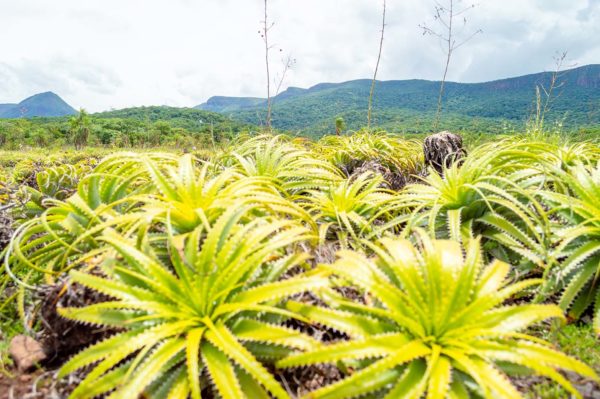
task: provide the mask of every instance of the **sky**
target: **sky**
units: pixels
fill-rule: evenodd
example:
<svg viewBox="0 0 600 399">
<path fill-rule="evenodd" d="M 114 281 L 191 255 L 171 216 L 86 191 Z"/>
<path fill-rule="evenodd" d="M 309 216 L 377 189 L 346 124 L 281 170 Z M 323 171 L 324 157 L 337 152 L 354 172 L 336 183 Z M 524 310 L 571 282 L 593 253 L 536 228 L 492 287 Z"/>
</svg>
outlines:
<svg viewBox="0 0 600 399">
<path fill-rule="evenodd" d="M 196 106 L 214 95 L 265 97 L 266 88 L 264 45 L 258 32 L 264 17 L 264 0 L 0 0 L 0 103 L 14 103 L 38 92 L 53 91 L 73 106 L 93 112 L 143 105 Z M 464 6 L 480 1 L 465 16 L 468 22 L 460 34 L 465 38 L 478 29 L 483 31 L 455 52 L 448 73 L 449 81 L 480 82 L 553 69 L 556 52 L 568 51 L 567 65 L 600 64 L 600 0 L 463 0 Z M 372 77 L 377 55 L 381 25 L 382 0 L 269 0 L 269 19 L 275 23 L 270 31 L 272 75 L 275 81 L 283 67 L 283 58 L 289 55 L 297 61 L 286 76 L 283 86 L 309 87 L 321 82 L 337 82 Z M 415 79 L 440 80 L 445 56 L 438 39 L 421 34 L 420 23 L 435 27 L 434 0 L 387 0 L 387 23 L 378 80 Z"/>
</svg>

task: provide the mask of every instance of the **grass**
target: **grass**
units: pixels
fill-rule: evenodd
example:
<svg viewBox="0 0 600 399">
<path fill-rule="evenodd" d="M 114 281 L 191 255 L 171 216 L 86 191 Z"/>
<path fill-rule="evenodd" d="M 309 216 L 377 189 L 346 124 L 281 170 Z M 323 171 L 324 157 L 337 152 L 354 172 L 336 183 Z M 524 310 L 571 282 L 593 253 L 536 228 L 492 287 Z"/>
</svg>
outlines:
<svg viewBox="0 0 600 399">
<path fill-rule="evenodd" d="M 583 323 L 575 323 L 564 326 L 546 326 L 535 333 L 541 337 L 549 341 L 565 353 L 582 361 L 591 367 L 597 372 L 600 372 L 600 345 L 591 325 Z M 551 381 L 538 378 L 533 378 L 529 391 L 524 395 L 529 399 L 559 399 L 571 397 L 566 390 Z"/>
<path fill-rule="evenodd" d="M 548 339 L 567 353 L 583 361 L 595 369 L 600 371 L 600 345 L 598 345 L 598 340 L 591 326 L 591 325 L 581 323 L 568 325 L 554 331 L 548 331 L 544 338 Z"/>
</svg>

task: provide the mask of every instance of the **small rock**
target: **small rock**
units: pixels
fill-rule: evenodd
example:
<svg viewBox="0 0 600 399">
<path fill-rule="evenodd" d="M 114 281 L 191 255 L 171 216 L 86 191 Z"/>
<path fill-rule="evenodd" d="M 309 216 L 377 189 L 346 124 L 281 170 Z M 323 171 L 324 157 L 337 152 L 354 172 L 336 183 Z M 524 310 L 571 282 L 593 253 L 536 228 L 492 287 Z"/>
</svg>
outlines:
<svg viewBox="0 0 600 399">
<path fill-rule="evenodd" d="M 580 385 L 576 384 L 575 386 L 576 388 L 584 398 L 588 398 L 592 396 L 594 389 L 594 385 L 590 382 L 583 385 Z"/>
<path fill-rule="evenodd" d="M 19 371 L 23 372 L 28 370 L 46 359 L 46 355 L 40 343 L 30 337 L 23 335 L 17 335 L 10 342 L 9 352 L 15 363 Z"/>
</svg>

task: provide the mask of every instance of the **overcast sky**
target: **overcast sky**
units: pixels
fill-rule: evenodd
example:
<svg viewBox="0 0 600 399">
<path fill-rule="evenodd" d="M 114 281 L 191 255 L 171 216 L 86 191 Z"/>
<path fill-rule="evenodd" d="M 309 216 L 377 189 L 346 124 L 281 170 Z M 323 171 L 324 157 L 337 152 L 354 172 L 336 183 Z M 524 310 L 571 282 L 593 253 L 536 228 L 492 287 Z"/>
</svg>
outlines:
<svg viewBox="0 0 600 399">
<path fill-rule="evenodd" d="M 83 107 L 93 112 L 129 106 L 152 105 L 195 106 L 213 95 L 246 96 L 264 96 L 265 86 L 263 44 L 258 33 L 263 10 L 261 0 L 0 0 L 0 102 L 18 102 L 30 95 L 44 91 L 54 91 L 75 107 Z M 483 81 L 553 69 L 553 57 L 557 51 L 569 50 L 569 64 L 583 65 L 600 62 L 600 0 L 480 0 L 477 7 L 466 15 L 469 20 L 465 34 L 480 27 L 484 32 L 456 52 L 449 73 L 449 80 L 470 82 Z M 381 18 L 381 0 L 269 0 L 270 16 L 276 23 L 270 34 L 277 51 L 273 52 L 272 67 L 276 72 L 281 66 L 281 54 L 291 54 L 297 61 L 284 86 L 308 87 L 320 82 L 335 82 L 370 77 L 376 60 Z M 443 53 L 439 44 L 433 37 L 423 37 L 418 25 L 424 22 L 432 23 L 433 0 L 388 0 L 388 22 L 379 76 L 383 80 L 421 78 L 440 79 Z"/>
</svg>

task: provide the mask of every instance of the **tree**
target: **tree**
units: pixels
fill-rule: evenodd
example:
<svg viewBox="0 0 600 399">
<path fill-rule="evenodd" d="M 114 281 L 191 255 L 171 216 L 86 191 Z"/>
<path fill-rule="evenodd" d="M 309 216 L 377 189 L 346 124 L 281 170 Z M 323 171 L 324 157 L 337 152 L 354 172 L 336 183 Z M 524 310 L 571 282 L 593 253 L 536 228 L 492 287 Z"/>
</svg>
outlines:
<svg viewBox="0 0 600 399">
<path fill-rule="evenodd" d="M 166 141 L 171 134 L 171 126 L 168 122 L 161 120 L 155 122 L 149 130 L 148 135 L 148 146 L 159 146 L 162 142 Z"/>
<path fill-rule="evenodd" d="M 372 114 L 372 105 L 377 75 L 381 57 L 383 45 L 384 35 L 386 22 L 386 0 L 383 0 L 382 25 L 379 47 L 378 55 L 375 69 L 370 91 L 368 106 L 368 117 L 367 126 L 370 131 L 371 126 Z"/>
<path fill-rule="evenodd" d="M 271 79 L 270 56 L 270 51 L 274 46 L 269 43 L 269 31 L 274 27 L 274 22 L 269 22 L 268 17 L 268 0 L 264 0 L 264 19 L 262 22 L 262 26 L 259 32 L 264 43 L 265 53 L 265 62 L 267 85 L 266 83 L 267 99 L 267 113 L 265 123 L 267 131 L 271 132 L 272 126 L 272 105 L 273 101 L 271 94 Z M 275 97 L 279 94 L 281 88 L 287 74 L 296 62 L 296 61 L 290 54 L 286 57 L 282 58 L 282 63 L 283 67 L 282 72 L 274 82 L 276 85 Z M 282 53 L 283 49 L 279 48 L 279 52 Z"/>
<path fill-rule="evenodd" d="M 71 137 L 71 139 L 77 150 L 81 149 L 87 145 L 90 129 L 91 122 L 88 113 L 84 109 L 80 109 L 79 113 L 76 117 L 72 117 L 69 121 L 69 130 Z"/>
<path fill-rule="evenodd" d="M 482 33 L 481 28 L 465 36 L 461 35 L 467 24 L 467 18 L 463 15 L 474 8 L 475 4 L 464 7 L 461 6 L 463 0 L 446 0 L 445 4 L 440 3 L 438 0 L 434 0 L 435 6 L 434 20 L 439 26 L 440 31 L 429 27 L 425 23 L 419 26 L 423 31 L 423 35 L 430 35 L 439 39 L 443 46 L 445 53 L 445 60 L 443 76 L 440 84 L 435 121 L 433 130 L 437 130 L 439 123 L 442 110 L 442 104 L 446 79 L 453 53 L 459 48 L 469 41 L 478 34 Z M 462 29 L 458 32 L 455 31 L 456 25 L 456 19 L 462 16 Z"/>
<path fill-rule="evenodd" d="M 265 65 L 266 69 L 267 91 L 267 112 L 266 121 L 265 121 L 267 130 L 270 131 L 271 129 L 271 117 L 272 109 L 271 88 L 270 84 L 271 84 L 270 70 L 269 53 L 271 48 L 269 44 L 268 37 L 268 33 L 275 23 L 269 23 L 268 16 L 268 0 L 264 0 L 264 15 L 263 26 L 261 31 L 259 31 L 264 42 L 265 50 Z"/>
<path fill-rule="evenodd" d="M 49 145 L 51 138 L 46 129 L 39 127 L 34 129 L 33 128 L 31 135 L 32 143 L 37 146 L 39 147 L 43 147 Z"/>
<path fill-rule="evenodd" d="M 346 130 L 346 125 L 344 120 L 342 117 L 338 117 L 337 119 L 336 117 L 335 123 L 336 135 L 340 136 L 341 133 L 345 130 Z"/>
</svg>

